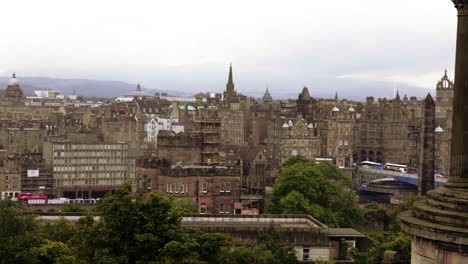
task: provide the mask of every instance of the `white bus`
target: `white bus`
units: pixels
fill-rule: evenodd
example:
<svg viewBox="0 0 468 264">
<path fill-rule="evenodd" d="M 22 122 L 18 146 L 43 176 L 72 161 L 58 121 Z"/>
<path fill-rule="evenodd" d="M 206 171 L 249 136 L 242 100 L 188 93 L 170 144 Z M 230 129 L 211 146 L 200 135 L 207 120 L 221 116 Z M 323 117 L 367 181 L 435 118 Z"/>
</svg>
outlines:
<svg viewBox="0 0 468 264">
<path fill-rule="evenodd" d="M 408 168 L 407 169 L 407 165 L 395 164 L 390 163 L 386 163 L 384 166 L 384 169 L 389 170 L 391 170 L 406 173 Z"/>
</svg>

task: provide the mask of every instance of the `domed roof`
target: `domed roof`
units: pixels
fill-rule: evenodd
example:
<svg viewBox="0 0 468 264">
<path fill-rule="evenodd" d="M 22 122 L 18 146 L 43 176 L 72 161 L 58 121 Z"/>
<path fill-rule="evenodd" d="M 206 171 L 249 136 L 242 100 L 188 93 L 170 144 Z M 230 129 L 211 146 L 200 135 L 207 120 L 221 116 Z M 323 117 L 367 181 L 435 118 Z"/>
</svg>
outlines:
<svg viewBox="0 0 468 264">
<path fill-rule="evenodd" d="M 440 133 L 444 132 L 443 128 L 439 126 L 435 129 L 435 130 L 436 133 Z"/>
<path fill-rule="evenodd" d="M 314 128 L 314 127 L 313 123 L 310 123 L 310 125 L 309 123 L 307 127 L 310 128 Z"/>
<path fill-rule="evenodd" d="M 335 105 L 332 110 L 334 112 L 338 112 L 341 110 Z"/>
<path fill-rule="evenodd" d="M 352 107 L 351 107 L 347 110 L 350 112 L 355 112 L 355 109 Z"/>
<path fill-rule="evenodd" d="M 14 73 L 13 72 L 12 77 L 8 82 L 8 86 L 19 85 L 19 83 L 17 79 L 16 78 L 16 74 Z"/>
<path fill-rule="evenodd" d="M 289 128 L 289 125 L 286 123 L 284 123 L 282 127 L 283 128 Z"/>
</svg>

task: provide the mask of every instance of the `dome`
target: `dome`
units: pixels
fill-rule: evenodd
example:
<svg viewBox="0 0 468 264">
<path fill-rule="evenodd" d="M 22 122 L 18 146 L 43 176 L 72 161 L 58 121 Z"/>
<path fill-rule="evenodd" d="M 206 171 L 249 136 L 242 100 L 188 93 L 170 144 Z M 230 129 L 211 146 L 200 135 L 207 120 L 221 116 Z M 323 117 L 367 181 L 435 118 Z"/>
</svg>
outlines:
<svg viewBox="0 0 468 264">
<path fill-rule="evenodd" d="M 283 128 L 289 128 L 289 125 L 286 123 L 284 123 L 282 127 Z"/>
<path fill-rule="evenodd" d="M 19 83 L 17 79 L 16 80 L 16 75 L 17 74 L 13 73 L 12 77 L 8 82 L 8 86 L 19 85 Z"/>
<path fill-rule="evenodd" d="M 332 111 L 334 112 L 338 112 L 341 110 L 339 108 L 335 106 L 336 107 L 333 107 Z"/>
<path fill-rule="evenodd" d="M 439 125 L 435 130 L 436 133 L 440 133 L 444 132 L 443 127 L 442 129 Z"/>
<path fill-rule="evenodd" d="M 355 109 L 352 107 L 351 107 L 347 110 L 350 112 L 355 112 Z"/>
<path fill-rule="evenodd" d="M 309 123 L 307 127 L 310 128 L 314 128 L 314 127 L 313 123 L 310 123 L 310 125 Z"/>
</svg>

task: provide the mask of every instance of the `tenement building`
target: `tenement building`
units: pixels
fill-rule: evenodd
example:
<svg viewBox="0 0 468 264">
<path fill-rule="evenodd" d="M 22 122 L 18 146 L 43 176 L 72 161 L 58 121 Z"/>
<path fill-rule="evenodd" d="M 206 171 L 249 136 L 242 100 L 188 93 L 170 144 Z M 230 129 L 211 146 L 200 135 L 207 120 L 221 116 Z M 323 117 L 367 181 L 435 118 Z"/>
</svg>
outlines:
<svg viewBox="0 0 468 264">
<path fill-rule="evenodd" d="M 450 162 L 450 175 L 447 183 L 440 187 L 427 193 L 427 199 L 415 203 L 413 210 L 400 215 L 403 230 L 412 235 L 412 242 L 411 263 L 417 264 L 422 263 L 453 264 L 468 263 L 468 142 L 465 137 L 468 132 L 468 116 L 466 112 L 468 108 L 468 54 L 468 0 L 452 0 L 458 12 L 458 25 L 453 104 L 453 119 L 451 135 Z"/>
<path fill-rule="evenodd" d="M 157 189 L 163 193 L 176 195 L 178 197 L 188 199 L 192 201 L 197 205 L 198 213 L 203 214 L 209 213 L 224 214 L 233 214 L 235 211 L 235 204 L 240 202 L 240 186 L 241 172 L 239 166 L 225 166 L 189 165 L 185 165 L 180 162 L 169 167 L 161 167 L 157 182 Z"/>
</svg>

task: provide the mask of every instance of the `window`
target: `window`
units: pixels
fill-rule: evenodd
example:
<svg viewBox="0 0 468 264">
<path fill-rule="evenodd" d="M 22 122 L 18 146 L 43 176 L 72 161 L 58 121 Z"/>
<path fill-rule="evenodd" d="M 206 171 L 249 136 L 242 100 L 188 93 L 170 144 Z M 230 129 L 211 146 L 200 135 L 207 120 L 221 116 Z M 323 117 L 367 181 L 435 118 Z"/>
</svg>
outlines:
<svg viewBox="0 0 468 264">
<path fill-rule="evenodd" d="M 303 248 L 303 260 L 308 260 L 309 258 L 309 248 Z"/>
<path fill-rule="evenodd" d="M 175 193 L 179 193 L 180 185 L 181 184 L 175 184 Z"/>
<path fill-rule="evenodd" d="M 185 191 L 185 184 L 181 184 L 180 193 L 184 193 Z"/>
<path fill-rule="evenodd" d="M 220 209 L 219 213 L 222 214 L 224 213 L 224 204 L 222 204 L 220 205 Z"/>
<path fill-rule="evenodd" d="M 225 188 L 226 192 L 230 192 L 231 190 L 231 184 L 230 183 L 226 183 L 226 190 Z"/>
<path fill-rule="evenodd" d="M 202 191 L 203 193 L 207 193 L 208 187 L 208 183 L 203 183 L 202 187 Z"/>
<path fill-rule="evenodd" d="M 200 214 L 205 214 L 207 210 L 206 205 L 206 203 L 201 203 L 200 206 Z"/>
<path fill-rule="evenodd" d="M 222 184 L 220 186 L 220 192 L 225 192 L 225 186 L 226 185 Z"/>
<path fill-rule="evenodd" d="M 169 192 L 172 193 L 173 193 L 173 184 L 169 184 Z"/>
<path fill-rule="evenodd" d="M 225 204 L 224 213 L 229 214 L 231 213 L 230 208 L 230 204 Z"/>
</svg>

